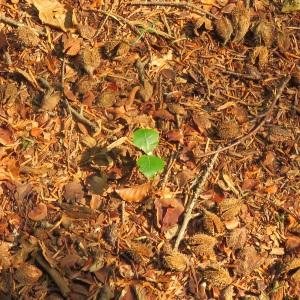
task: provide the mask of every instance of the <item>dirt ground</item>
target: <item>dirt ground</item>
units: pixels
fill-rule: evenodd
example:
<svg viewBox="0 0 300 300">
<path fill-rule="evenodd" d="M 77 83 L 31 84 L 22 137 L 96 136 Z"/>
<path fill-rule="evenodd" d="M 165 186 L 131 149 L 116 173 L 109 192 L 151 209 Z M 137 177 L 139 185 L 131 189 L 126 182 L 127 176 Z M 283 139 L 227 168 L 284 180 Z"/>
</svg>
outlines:
<svg viewBox="0 0 300 300">
<path fill-rule="evenodd" d="M 281 1 L 255 0 L 246 2 L 231 0 L 184 1 L 28 0 L 0 0 L 0 299 L 99 299 L 103 300 L 188 299 L 299 299 L 300 291 L 300 48 L 300 1 Z M 147 179 L 139 168 L 138 160 L 142 153 L 133 141 L 133 133 L 142 128 L 152 129 L 159 133 L 159 143 L 153 153 L 166 162 L 163 171 Z"/>
</svg>

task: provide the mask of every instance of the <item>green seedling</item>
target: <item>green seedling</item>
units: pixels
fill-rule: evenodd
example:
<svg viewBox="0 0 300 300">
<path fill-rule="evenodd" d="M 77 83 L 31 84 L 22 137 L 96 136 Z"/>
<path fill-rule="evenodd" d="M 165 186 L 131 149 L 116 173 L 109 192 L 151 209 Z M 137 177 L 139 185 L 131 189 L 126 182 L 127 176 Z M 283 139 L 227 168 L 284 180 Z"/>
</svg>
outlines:
<svg viewBox="0 0 300 300">
<path fill-rule="evenodd" d="M 133 144 L 138 148 L 146 154 L 140 156 L 137 160 L 137 164 L 140 172 L 148 178 L 151 179 L 156 175 L 162 172 L 165 165 L 164 160 L 152 154 L 154 149 L 158 146 L 159 142 L 159 134 L 156 130 L 152 129 L 137 129 L 133 134 Z"/>
</svg>

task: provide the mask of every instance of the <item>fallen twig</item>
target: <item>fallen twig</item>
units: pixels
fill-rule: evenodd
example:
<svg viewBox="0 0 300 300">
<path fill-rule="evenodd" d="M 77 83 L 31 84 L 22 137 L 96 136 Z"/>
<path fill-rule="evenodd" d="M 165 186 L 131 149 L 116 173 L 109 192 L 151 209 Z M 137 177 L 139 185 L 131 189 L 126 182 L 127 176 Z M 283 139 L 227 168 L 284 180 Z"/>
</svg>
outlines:
<svg viewBox="0 0 300 300">
<path fill-rule="evenodd" d="M 290 79 L 290 76 L 287 76 L 282 82 L 269 108 L 266 113 L 259 117 L 260 119 L 262 116 L 262 120 L 255 126 L 253 128 L 249 133 L 239 138 L 234 142 L 222 148 L 220 148 L 214 151 L 208 152 L 198 156 L 199 158 L 209 156 L 223 152 L 243 142 L 256 134 L 263 126 L 272 112 L 282 94 L 283 91 Z"/>
<path fill-rule="evenodd" d="M 202 177 L 202 173 L 196 180 L 197 182 L 195 186 L 195 191 L 191 200 L 188 202 L 186 210 L 184 217 L 184 219 L 177 237 L 176 242 L 175 240 L 174 250 L 177 251 L 181 241 L 184 237 L 185 232 L 188 224 L 192 218 L 193 217 L 192 212 L 195 205 L 206 182 L 213 169 L 214 165 L 215 164 L 219 154 L 217 151 L 216 153 L 210 162 L 203 176 Z"/>
<path fill-rule="evenodd" d="M 128 3 L 128 5 L 141 6 L 170 6 L 180 8 L 186 8 L 192 10 L 197 13 L 201 15 L 207 15 L 211 17 L 216 19 L 217 17 L 213 14 L 190 3 L 182 1 L 183 2 L 166 2 L 163 1 L 159 2 L 134 2 Z"/>
<path fill-rule="evenodd" d="M 0 22 L 2 22 L 9 25 L 17 27 L 27 27 L 32 29 L 37 33 L 42 36 L 45 36 L 45 33 L 43 32 L 30 27 L 29 27 L 26 25 L 20 22 L 14 20 L 14 19 L 7 17 L 3 16 L 5 15 L 0 14 Z"/>
</svg>

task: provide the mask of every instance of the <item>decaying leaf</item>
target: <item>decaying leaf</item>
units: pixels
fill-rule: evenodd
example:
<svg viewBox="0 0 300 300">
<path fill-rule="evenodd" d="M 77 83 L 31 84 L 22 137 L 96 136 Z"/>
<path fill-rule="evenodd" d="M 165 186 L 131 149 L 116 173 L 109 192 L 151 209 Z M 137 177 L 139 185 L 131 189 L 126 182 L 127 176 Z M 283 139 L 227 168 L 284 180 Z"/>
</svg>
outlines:
<svg viewBox="0 0 300 300">
<path fill-rule="evenodd" d="M 234 32 L 234 37 L 233 42 L 239 43 L 244 37 L 248 31 L 248 30 L 250 26 L 250 12 L 249 8 L 245 8 L 244 6 L 240 5 L 238 5 L 232 13 L 232 21 Z"/>
<path fill-rule="evenodd" d="M 240 211 L 240 210 L 242 207 L 243 203 L 242 201 L 238 199 L 228 198 L 219 203 L 219 211 L 222 219 L 226 221 L 228 221 L 232 219 L 236 216 L 237 216 Z"/>
<path fill-rule="evenodd" d="M 34 265 L 33 265 L 29 263 L 24 263 L 16 270 L 15 277 L 18 282 L 22 284 L 33 284 L 39 280 L 39 279 L 42 275 L 43 274 L 41 270 Z"/>
<path fill-rule="evenodd" d="M 83 189 L 81 184 L 77 182 L 71 182 L 67 184 L 66 184 L 64 188 L 64 198 L 68 201 L 72 201 L 70 202 L 77 201 L 78 201 L 82 199 L 84 195 Z"/>
<path fill-rule="evenodd" d="M 230 235 L 227 239 L 227 246 L 233 250 L 242 249 L 246 243 L 246 242 L 248 238 L 248 233 L 246 228 L 244 227 L 240 228 L 237 228 L 232 231 Z"/>
<path fill-rule="evenodd" d="M 169 228 L 178 223 L 179 218 L 182 214 L 184 211 L 184 207 L 181 202 L 177 199 L 167 199 L 163 198 L 161 199 L 156 199 L 155 201 L 155 205 L 157 212 L 157 223 L 160 227 L 161 225 L 161 230 L 164 231 Z"/>
<path fill-rule="evenodd" d="M 164 255 L 163 260 L 164 258 L 164 263 L 167 268 L 174 271 L 182 272 L 186 270 L 188 266 L 188 260 L 187 256 L 179 252 L 173 251 L 166 254 Z"/>
<path fill-rule="evenodd" d="M 212 125 L 210 120 L 209 119 L 209 115 L 206 113 L 202 113 L 200 114 L 194 114 L 193 117 L 193 121 L 197 127 L 197 128 L 201 133 L 205 133 L 208 129 L 210 129 Z"/>
<path fill-rule="evenodd" d="M 151 184 L 152 183 L 148 182 L 147 183 L 126 188 L 117 189 L 116 191 L 118 194 L 122 199 L 123 200 L 129 202 L 142 202 L 149 193 L 151 188 Z"/>
<path fill-rule="evenodd" d="M 1 126 L 0 129 L 0 146 L 1 144 L 5 146 L 6 146 L 14 143 L 13 134 L 12 130 L 7 127 L 3 126 Z"/>
<path fill-rule="evenodd" d="M 47 205 L 41 202 L 34 207 L 34 209 L 29 212 L 28 215 L 29 218 L 34 221 L 40 221 L 46 218 L 47 216 Z"/>
<path fill-rule="evenodd" d="M 50 89 L 44 96 L 41 103 L 41 109 L 48 111 L 52 111 L 55 109 L 59 102 L 61 98 L 61 95 L 59 91 L 55 91 L 54 89 Z"/>
<path fill-rule="evenodd" d="M 215 214 L 206 210 L 204 212 L 203 221 L 203 225 L 205 229 L 208 233 L 212 235 L 219 234 L 223 234 L 225 229 L 224 226 L 224 225 L 220 218 Z"/>
<path fill-rule="evenodd" d="M 281 11 L 285 13 L 295 12 L 296 11 L 300 10 L 300 0 L 285 0 L 283 4 L 282 10 Z"/>
<path fill-rule="evenodd" d="M 81 45 L 80 40 L 71 36 L 64 36 L 62 40 L 63 44 L 63 52 L 68 55 L 71 56 L 75 56 L 79 53 Z"/>
<path fill-rule="evenodd" d="M 147 80 L 145 80 L 143 84 L 141 86 L 138 91 L 138 95 L 146 102 L 152 97 L 153 91 L 153 85 Z"/>
<path fill-rule="evenodd" d="M 265 257 L 257 253 L 256 249 L 252 246 L 246 246 L 241 252 L 239 258 L 235 263 L 236 263 L 236 273 L 240 275 L 245 276 L 249 274 L 256 269 L 260 267 L 263 263 L 265 259 Z"/>
<path fill-rule="evenodd" d="M 100 195 L 103 193 L 107 186 L 107 177 L 105 174 L 102 174 L 98 175 L 92 175 L 88 177 L 87 178 L 87 183 L 90 191 L 93 193 Z"/>
<path fill-rule="evenodd" d="M 212 286 L 216 286 L 222 288 L 223 288 L 227 286 L 232 283 L 232 279 L 229 274 L 227 270 L 219 264 L 212 264 L 203 270 L 203 275 L 205 280 L 209 282 Z"/>
<path fill-rule="evenodd" d="M 73 29 L 76 22 L 75 18 L 71 9 L 66 9 L 61 3 L 56 0 L 31 0 L 31 2 L 39 12 L 39 17 L 42 22 L 46 24 L 65 31 Z"/>
<path fill-rule="evenodd" d="M 225 46 L 230 39 L 233 32 L 233 27 L 231 22 L 228 18 L 223 16 L 219 19 L 217 19 L 214 23 L 215 30 L 217 34 L 223 42 L 223 46 L 224 44 Z"/>
<path fill-rule="evenodd" d="M 217 243 L 217 239 L 215 237 L 204 234 L 196 234 L 189 238 L 188 242 L 189 244 L 192 248 L 195 254 L 201 256 L 206 256 L 211 258 L 215 258 L 215 254 L 214 247 L 215 247 Z"/>
</svg>

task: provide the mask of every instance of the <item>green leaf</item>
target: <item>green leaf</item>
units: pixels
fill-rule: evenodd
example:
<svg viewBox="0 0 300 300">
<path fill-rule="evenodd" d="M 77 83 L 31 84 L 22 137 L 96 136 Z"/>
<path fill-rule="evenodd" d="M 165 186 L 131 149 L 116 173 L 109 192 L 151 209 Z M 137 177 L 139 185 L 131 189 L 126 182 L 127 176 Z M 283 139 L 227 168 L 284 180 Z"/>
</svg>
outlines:
<svg viewBox="0 0 300 300">
<path fill-rule="evenodd" d="M 164 168 L 165 164 L 165 162 L 160 158 L 156 156 L 152 155 L 143 155 L 137 160 L 137 164 L 141 173 L 145 175 L 148 178 L 152 178 L 157 174 L 162 172 Z"/>
<path fill-rule="evenodd" d="M 159 134 L 156 130 L 152 129 L 137 129 L 133 134 L 133 142 L 135 146 L 143 151 L 147 154 L 151 154 L 152 152 L 157 146 L 159 142 Z"/>
</svg>

